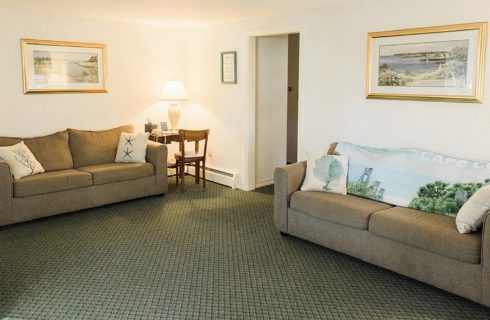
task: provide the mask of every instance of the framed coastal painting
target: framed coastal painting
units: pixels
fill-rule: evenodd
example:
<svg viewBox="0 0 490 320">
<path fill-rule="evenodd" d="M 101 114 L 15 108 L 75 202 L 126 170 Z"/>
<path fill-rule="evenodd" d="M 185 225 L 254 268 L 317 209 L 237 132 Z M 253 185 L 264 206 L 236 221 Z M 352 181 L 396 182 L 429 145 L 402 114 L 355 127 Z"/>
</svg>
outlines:
<svg viewBox="0 0 490 320">
<path fill-rule="evenodd" d="M 23 70 L 23 81 L 24 93 L 100 93 L 107 92 L 106 57 L 106 45 L 93 43 L 69 42 L 45 40 L 21 39 Z"/>
<path fill-rule="evenodd" d="M 367 98 L 465 102 L 482 102 L 483 94 L 484 68 L 487 33 L 487 22 L 473 23 L 381 32 L 368 33 L 367 80 L 366 78 Z"/>
</svg>

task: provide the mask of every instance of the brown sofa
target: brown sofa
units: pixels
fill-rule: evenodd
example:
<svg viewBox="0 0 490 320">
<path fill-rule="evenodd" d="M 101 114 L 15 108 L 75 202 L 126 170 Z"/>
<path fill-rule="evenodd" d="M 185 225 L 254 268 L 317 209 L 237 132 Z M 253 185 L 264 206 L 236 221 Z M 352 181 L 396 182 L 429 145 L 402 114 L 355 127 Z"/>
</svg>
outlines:
<svg viewBox="0 0 490 320">
<path fill-rule="evenodd" d="M 0 226 L 78 210 L 148 196 L 167 193 L 167 149 L 165 145 L 149 141 L 147 146 L 146 163 L 114 163 L 121 132 L 134 132 L 134 127 L 130 125 L 104 131 L 83 131 L 71 129 L 42 137 L 24 139 L 20 138 L 0 137 L 0 146 L 13 145 L 23 140 L 47 172 L 13 180 L 8 164 L 0 158 Z"/>
<path fill-rule="evenodd" d="M 282 233 L 296 236 L 368 262 L 427 283 L 490 307 L 490 219 L 487 212 L 482 231 L 470 234 L 459 234 L 456 228 L 454 218 L 407 208 L 397 207 L 388 204 L 350 195 L 310 191 L 299 191 L 305 177 L 307 162 L 301 162 L 275 169 L 274 214 L 275 227 Z"/>
</svg>

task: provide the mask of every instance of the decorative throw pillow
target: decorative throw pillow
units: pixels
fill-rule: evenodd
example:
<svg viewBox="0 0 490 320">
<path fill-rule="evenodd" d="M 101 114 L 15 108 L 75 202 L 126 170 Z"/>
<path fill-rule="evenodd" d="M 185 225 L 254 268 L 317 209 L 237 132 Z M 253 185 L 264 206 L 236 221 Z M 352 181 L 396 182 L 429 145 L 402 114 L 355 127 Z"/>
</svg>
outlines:
<svg viewBox="0 0 490 320">
<path fill-rule="evenodd" d="M 127 162 L 138 163 L 146 163 L 146 150 L 149 134 L 150 133 L 128 133 L 122 132 L 120 138 L 118 148 L 116 155 L 115 162 L 122 162 L 129 163 Z"/>
<path fill-rule="evenodd" d="M 0 147 L 0 158 L 7 162 L 9 166 L 14 179 L 19 179 L 23 177 L 36 174 L 41 173 L 45 171 L 41 164 L 37 160 L 27 146 L 22 141 L 12 146 Z"/>
<path fill-rule="evenodd" d="M 301 188 L 302 191 L 320 191 L 347 194 L 347 190 L 346 186 L 347 182 L 348 158 L 347 156 L 332 155 L 328 155 L 324 153 L 313 153 L 307 152 L 307 167 L 305 180 Z"/>
<path fill-rule="evenodd" d="M 470 198 L 461 208 L 458 212 L 456 216 L 456 224 L 457 228 L 460 233 L 469 233 L 475 231 L 482 226 L 484 217 L 486 213 L 490 210 L 490 185 L 484 185 L 473 194 Z"/>
</svg>

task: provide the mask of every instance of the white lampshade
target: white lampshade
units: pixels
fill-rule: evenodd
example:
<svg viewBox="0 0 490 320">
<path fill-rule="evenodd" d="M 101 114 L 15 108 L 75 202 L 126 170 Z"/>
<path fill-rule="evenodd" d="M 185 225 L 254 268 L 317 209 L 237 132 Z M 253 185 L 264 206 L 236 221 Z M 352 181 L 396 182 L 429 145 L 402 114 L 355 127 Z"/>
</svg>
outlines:
<svg viewBox="0 0 490 320">
<path fill-rule="evenodd" d="M 188 94 L 183 84 L 180 80 L 168 80 L 165 84 L 163 91 L 161 95 L 161 100 L 171 101 L 188 100 L 189 98 Z"/>
<path fill-rule="evenodd" d="M 168 116 L 170 123 L 170 130 L 174 131 L 178 130 L 178 122 L 180 118 L 180 111 L 177 104 L 177 101 L 184 100 L 188 100 L 189 98 L 188 94 L 181 81 L 179 80 L 168 80 L 165 84 L 163 91 L 161 95 L 161 100 L 169 101 L 170 105 L 168 109 Z"/>
</svg>

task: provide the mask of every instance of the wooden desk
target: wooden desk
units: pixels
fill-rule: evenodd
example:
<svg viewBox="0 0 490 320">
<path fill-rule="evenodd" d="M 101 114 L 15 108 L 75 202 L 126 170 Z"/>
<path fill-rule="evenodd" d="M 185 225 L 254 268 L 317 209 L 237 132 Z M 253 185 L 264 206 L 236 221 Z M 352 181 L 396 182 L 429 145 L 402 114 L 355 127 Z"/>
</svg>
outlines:
<svg viewBox="0 0 490 320">
<path fill-rule="evenodd" d="M 159 136 L 150 134 L 148 139 L 152 141 L 158 142 L 164 144 L 169 144 L 173 142 L 179 142 L 179 135 L 177 132 L 176 134 L 162 135 Z M 174 162 L 168 165 L 167 169 L 176 169 L 176 165 L 175 160 Z M 169 177 L 177 175 L 175 174 L 170 174 Z"/>
<path fill-rule="evenodd" d="M 159 136 L 150 134 L 149 136 L 149 140 L 157 142 L 164 144 L 169 144 L 172 142 L 179 142 L 179 136 L 176 132 L 176 134 L 166 135 Z"/>
</svg>

